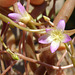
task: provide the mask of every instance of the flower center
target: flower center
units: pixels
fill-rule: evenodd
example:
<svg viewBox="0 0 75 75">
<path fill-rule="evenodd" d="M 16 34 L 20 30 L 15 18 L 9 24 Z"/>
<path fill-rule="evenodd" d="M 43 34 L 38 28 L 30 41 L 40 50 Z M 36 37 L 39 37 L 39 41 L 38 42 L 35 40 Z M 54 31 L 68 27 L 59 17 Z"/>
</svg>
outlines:
<svg viewBox="0 0 75 75">
<path fill-rule="evenodd" d="M 52 40 L 56 40 L 61 41 L 64 37 L 62 31 L 63 30 L 59 30 L 55 29 L 57 30 L 52 30 L 51 33 L 51 37 L 54 39 Z"/>
<path fill-rule="evenodd" d="M 27 14 L 27 15 L 21 18 L 20 21 L 26 24 L 31 20 L 31 18 L 29 14 Z"/>
</svg>

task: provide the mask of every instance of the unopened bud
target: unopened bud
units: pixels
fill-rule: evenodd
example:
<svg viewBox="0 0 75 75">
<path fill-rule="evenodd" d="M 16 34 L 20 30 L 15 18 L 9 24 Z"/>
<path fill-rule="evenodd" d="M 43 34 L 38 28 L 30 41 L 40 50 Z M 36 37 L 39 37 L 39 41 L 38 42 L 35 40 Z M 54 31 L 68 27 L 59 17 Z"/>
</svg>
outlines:
<svg viewBox="0 0 75 75">
<path fill-rule="evenodd" d="M 48 16 L 43 16 L 44 20 L 48 22 L 50 21 L 50 18 L 46 17 Z"/>
<path fill-rule="evenodd" d="M 9 49 L 5 50 L 9 53 L 14 60 L 19 60 L 19 57 Z"/>
</svg>

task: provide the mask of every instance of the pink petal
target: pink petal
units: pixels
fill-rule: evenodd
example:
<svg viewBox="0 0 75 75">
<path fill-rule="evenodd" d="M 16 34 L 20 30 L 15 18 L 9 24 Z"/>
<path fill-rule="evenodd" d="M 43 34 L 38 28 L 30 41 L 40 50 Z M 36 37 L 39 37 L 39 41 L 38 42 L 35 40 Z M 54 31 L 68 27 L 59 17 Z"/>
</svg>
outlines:
<svg viewBox="0 0 75 75">
<path fill-rule="evenodd" d="M 60 20 L 57 26 L 57 29 L 60 30 L 64 31 L 65 27 L 65 21 L 64 20 Z"/>
<path fill-rule="evenodd" d="M 70 35 L 69 37 L 67 34 L 64 34 L 64 39 L 61 41 L 64 43 L 71 41 Z"/>
<path fill-rule="evenodd" d="M 59 47 L 60 41 L 53 41 L 50 46 L 50 49 L 53 54 L 58 48 Z"/>
<path fill-rule="evenodd" d="M 11 13 L 7 15 L 9 16 L 7 17 L 10 17 L 12 19 L 17 20 L 21 18 L 21 15 L 17 13 Z"/>
<path fill-rule="evenodd" d="M 47 34 L 48 33 L 52 30 L 54 29 L 46 29 Z"/>
<path fill-rule="evenodd" d="M 53 40 L 50 35 L 49 37 L 47 33 L 46 35 L 41 36 L 38 40 L 38 42 L 44 44 L 48 44 L 52 42 L 50 41 L 54 41 Z"/>
<path fill-rule="evenodd" d="M 21 6 L 23 5 L 19 2 L 17 2 L 18 8 L 22 15 L 24 14 L 26 10 L 25 10 L 24 6 Z"/>
</svg>

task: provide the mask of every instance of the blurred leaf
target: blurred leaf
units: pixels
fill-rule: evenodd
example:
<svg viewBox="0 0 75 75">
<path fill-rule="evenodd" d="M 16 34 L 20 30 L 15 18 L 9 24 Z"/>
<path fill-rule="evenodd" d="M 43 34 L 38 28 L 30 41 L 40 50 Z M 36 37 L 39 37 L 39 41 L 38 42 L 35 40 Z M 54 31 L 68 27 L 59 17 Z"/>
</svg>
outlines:
<svg viewBox="0 0 75 75">
<path fill-rule="evenodd" d="M 35 59 L 36 59 L 35 54 L 32 49 L 27 43 L 26 46 L 26 50 L 27 56 L 32 58 Z"/>
<path fill-rule="evenodd" d="M 35 54 L 32 49 L 27 43 L 26 45 L 26 50 L 27 56 L 31 58 L 36 59 Z M 36 72 L 34 71 L 38 68 L 37 67 L 36 63 L 29 62 L 30 67 L 33 72 Z"/>
</svg>

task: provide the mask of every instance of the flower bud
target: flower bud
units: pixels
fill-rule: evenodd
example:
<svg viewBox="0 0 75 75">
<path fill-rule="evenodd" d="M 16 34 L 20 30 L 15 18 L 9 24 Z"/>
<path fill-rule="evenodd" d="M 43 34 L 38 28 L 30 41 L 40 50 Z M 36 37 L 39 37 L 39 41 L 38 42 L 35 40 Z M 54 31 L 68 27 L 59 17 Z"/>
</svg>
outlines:
<svg viewBox="0 0 75 75">
<path fill-rule="evenodd" d="M 43 16 L 44 20 L 48 22 L 50 21 L 50 18 L 46 17 L 48 16 Z"/>
</svg>

